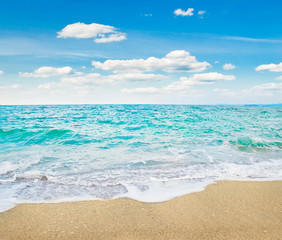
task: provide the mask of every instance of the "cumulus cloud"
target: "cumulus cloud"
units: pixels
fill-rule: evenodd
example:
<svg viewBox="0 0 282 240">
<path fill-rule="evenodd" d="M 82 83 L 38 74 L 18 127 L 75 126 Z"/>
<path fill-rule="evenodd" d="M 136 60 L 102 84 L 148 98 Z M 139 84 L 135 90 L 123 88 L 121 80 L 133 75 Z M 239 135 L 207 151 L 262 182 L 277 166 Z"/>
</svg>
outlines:
<svg viewBox="0 0 282 240">
<path fill-rule="evenodd" d="M 251 97 L 263 96 L 268 97 L 282 93 L 282 83 L 266 83 L 258 85 L 257 85 L 250 88 L 244 89 L 237 91 L 233 91 L 229 89 L 219 89 L 217 88 L 213 90 L 223 96 L 236 97 L 242 98 Z"/>
<path fill-rule="evenodd" d="M 105 43 L 116 42 L 121 41 L 126 39 L 126 34 L 122 32 L 119 32 L 116 28 L 112 26 L 94 23 L 90 24 L 86 24 L 78 22 L 79 23 L 70 24 L 57 33 L 58 34 L 57 38 L 75 38 L 80 39 L 93 38 L 95 43 Z"/>
<path fill-rule="evenodd" d="M 0 75 L 1 75 L 5 72 L 2 71 L 0 71 Z"/>
<path fill-rule="evenodd" d="M 56 68 L 47 66 L 44 66 L 37 69 L 33 72 L 30 73 L 26 72 L 25 73 L 19 72 L 19 75 L 22 77 L 33 77 L 46 78 L 51 77 L 62 76 L 74 73 L 73 69 L 72 68 L 68 66 L 60 68 Z"/>
<path fill-rule="evenodd" d="M 163 75 L 159 74 L 154 74 L 132 73 L 126 73 L 111 75 L 102 76 L 101 74 L 95 73 L 89 73 L 91 74 L 87 74 L 80 76 L 71 76 L 62 78 L 61 82 L 66 84 L 87 85 L 98 85 L 123 82 L 142 82 L 146 81 L 150 82 L 155 81 L 166 79 L 167 77 Z"/>
<path fill-rule="evenodd" d="M 98 61 L 92 61 L 92 64 L 95 68 L 104 70 L 113 71 L 114 73 L 129 72 L 151 72 L 160 70 L 166 72 L 201 72 L 205 70 L 212 65 L 207 62 L 198 62 L 196 57 L 190 55 L 190 53 L 184 50 L 176 50 L 168 53 L 162 58 L 150 57 L 146 59 L 119 60 L 107 60 L 103 63 Z"/>
<path fill-rule="evenodd" d="M 176 9 L 174 12 L 175 15 L 178 16 L 192 16 L 193 14 L 194 9 L 192 8 L 188 8 L 187 11 L 183 10 L 179 8 L 180 9 Z"/>
<path fill-rule="evenodd" d="M 198 85 L 209 85 L 213 84 L 218 81 L 228 81 L 235 80 L 235 76 L 231 75 L 225 75 L 215 72 L 209 72 L 211 73 L 207 73 L 195 74 L 190 77 L 182 77 L 178 80 L 180 81 L 173 82 L 173 83 L 161 88 L 151 88 L 153 87 L 130 89 L 125 89 L 122 91 L 129 93 L 149 93 L 153 94 L 158 93 L 165 93 L 179 91 L 184 91 Z"/>
<path fill-rule="evenodd" d="M 94 40 L 97 43 L 105 43 L 116 42 L 121 41 L 126 39 L 126 35 L 124 34 L 112 34 L 106 37 L 98 38 Z"/>
<path fill-rule="evenodd" d="M 175 91 L 184 90 L 193 86 L 200 85 L 209 85 L 213 84 L 217 81 L 228 81 L 235 80 L 235 76 L 231 75 L 224 75 L 220 73 L 215 72 L 211 72 L 209 73 L 195 74 L 191 77 L 182 77 L 181 76 L 180 81 L 175 82 L 165 87 L 164 86 L 164 90 L 169 91 Z"/>
<path fill-rule="evenodd" d="M 83 73 L 75 73 L 70 75 L 66 75 L 61 78 L 60 82 L 50 82 L 41 84 L 36 88 L 43 90 L 50 90 L 56 88 L 65 87 L 69 87 L 73 89 L 79 90 L 99 86 L 110 84 L 117 84 L 123 82 L 152 82 L 166 79 L 169 77 L 159 74 L 155 74 L 133 73 L 124 73 L 109 75 L 102 75 L 98 73 L 91 73 L 87 74 Z"/>
<path fill-rule="evenodd" d="M 268 70 L 272 72 L 282 72 L 282 62 L 278 64 L 267 64 L 261 65 L 257 67 L 256 66 L 256 71 Z"/>
<path fill-rule="evenodd" d="M 230 63 L 227 63 L 223 65 L 223 69 L 226 70 L 231 70 L 236 68 L 236 66 Z"/>
<path fill-rule="evenodd" d="M 113 80 L 114 81 L 133 81 L 131 82 L 140 81 L 155 81 L 167 79 L 167 76 L 166 76 L 159 74 L 152 74 L 134 73 L 127 73 L 123 74 L 118 74 L 114 75 L 104 76 L 104 78 L 108 78 Z"/>
<path fill-rule="evenodd" d="M 225 89 L 215 88 L 214 91 L 215 92 L 223 96 L 233 97 L 240 98 L 264 96 L 265 97 L 270 97 L 276 95 L 278 95 L 282 93 L 282 83 L 265 83 L 263 84 L 257 85 L 250 88 L 238 90 L 239 91 L 233 91 L 230 89 Z"/>
<path fill-rule="evenodd" d="M 252 89 L 257 90 L 273 91 L 277 91 L 281 92 L 282 90 L 282 83 L 267 83 L 259 85 L 253 87 Z"/>
<path fill-rule="evenodd" d="M 242 90 L 241 93 L 244 96 L 272 96 L 276 94 L 281 94 L 282 92 L 282 83 L 265 83 L 263 84 L 257 85 L 251 88 Z"/>
</svg>

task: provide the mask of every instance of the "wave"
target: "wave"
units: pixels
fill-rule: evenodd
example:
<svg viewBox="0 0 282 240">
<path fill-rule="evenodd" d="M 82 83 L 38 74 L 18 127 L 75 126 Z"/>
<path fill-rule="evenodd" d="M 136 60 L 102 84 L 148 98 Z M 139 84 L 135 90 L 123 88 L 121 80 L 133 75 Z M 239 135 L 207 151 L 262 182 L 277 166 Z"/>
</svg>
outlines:
<svg viewBox="0 0 282 240">
<path fill-rule="evenodd" d="M 124 121 L 115 121 L 108 119 L 104 120 L 98 120 L 98 123 L 101 124 L 118 125 L 123 125 L 128 124 Z"/>
<path fill-rule="evenodd" d="M 246 138 L 239 138 L 235 140 L 230 140 L 229 143 L 235 146 L 236 146 L 239 151 L 261 150 L 274 149 L 272 148 L 282 149 L 282 142 L 280 141 L 269 141 L 261 139 L 256 139 L 248 137 L 244 137 Z"/>
<path fill-rule="evenodd" d="M 39 144 L 40 144 L 61 139 L 62 140 L 66 138 L 68 138 L 72 139 L 73 136 L 75 136 L 74 132 L 70 130 L 61 129 L 41 130 L 43 129 L 37 130 L 15 129 L 8 130 L 4 129 L 0 129 L 0 143 L 1 141 L 6 144 L 10 142 L 13 143 L 23 143 L 24 145 Z"/>
</svg>

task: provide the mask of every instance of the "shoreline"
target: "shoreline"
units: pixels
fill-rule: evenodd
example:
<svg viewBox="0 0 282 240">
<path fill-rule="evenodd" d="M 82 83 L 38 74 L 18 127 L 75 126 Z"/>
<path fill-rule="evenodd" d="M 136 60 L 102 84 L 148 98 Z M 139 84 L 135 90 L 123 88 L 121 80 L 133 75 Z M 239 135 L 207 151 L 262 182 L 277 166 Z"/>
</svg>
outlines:
<svg viewBox="0 0 282 240">
<path fill-rule="evenodd" d="M 129 199 L 95 200 L 75 202 L 32 204 L 20 204 L 15 207 L 0 214 L 0 240 L 11 239 L 281 239 L 282 233 L 282 181 L 221 181 L 214 184 L 209 185 L 205 190 L 181 196 L 165 202 L 155 203 L 144 203 Z"/>
</svg>

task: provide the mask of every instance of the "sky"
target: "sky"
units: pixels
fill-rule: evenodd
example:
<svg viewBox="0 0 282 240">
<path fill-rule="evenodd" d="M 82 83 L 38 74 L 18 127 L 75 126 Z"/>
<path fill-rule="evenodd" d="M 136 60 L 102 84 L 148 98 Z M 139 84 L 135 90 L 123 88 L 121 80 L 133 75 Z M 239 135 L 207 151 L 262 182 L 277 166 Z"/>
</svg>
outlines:
<svg viewBox="0 0 282 240">
<path fill-rule="evenodd" d="M 164 104 L 269 104 L 282 103 L 282 0 L 265 1 L 259 0 L 214 0 L 134 1 L 121 0 L 117 1 L 75 0 L 27 0 L 1 1 L 0 16 L 0 104 Z"/>
</svg>

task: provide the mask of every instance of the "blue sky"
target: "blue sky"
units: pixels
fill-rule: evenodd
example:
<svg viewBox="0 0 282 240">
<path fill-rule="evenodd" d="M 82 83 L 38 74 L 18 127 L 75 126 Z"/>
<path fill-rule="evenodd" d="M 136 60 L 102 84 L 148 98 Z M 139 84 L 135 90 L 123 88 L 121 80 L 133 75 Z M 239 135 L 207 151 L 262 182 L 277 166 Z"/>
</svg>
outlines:
<svg viewBox="0 0 282 240">
<path fill-rule="evenodd" d="M 1 2 L 0 15 L 0 104 L 56 104 L 111 103 L 227 104 L 262 103 L 282 103 L 282 1 L 274 1 L 145 1 L 39 1 L 12 1 Z"/>
</svg>

